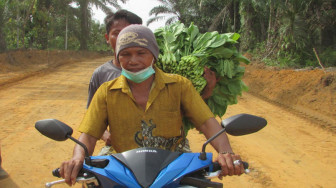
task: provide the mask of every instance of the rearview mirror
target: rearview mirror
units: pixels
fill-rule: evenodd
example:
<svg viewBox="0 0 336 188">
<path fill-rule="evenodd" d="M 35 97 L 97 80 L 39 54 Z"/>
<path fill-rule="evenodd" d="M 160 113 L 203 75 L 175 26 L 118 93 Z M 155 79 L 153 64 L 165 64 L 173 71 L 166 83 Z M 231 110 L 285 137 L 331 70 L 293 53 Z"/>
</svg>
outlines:
<svg viewBox="0 0 336 188">
<path fill-rule="evenodd" d="M 265 127 L 267 125 L 267 121 L 264 118 L 248 114 L 240 114 L 233 116 L 226 119 L 222 120 L 221 124 L 224 129 L 225 127 L 226 132 L 231 135 L 235 136 L 239 136 L 253 133 L 258 131 Z"/>
<path fill-rule="evenodd" d="M 206 145 L 216 138 L 224 132 L 226 132 L 231 135 L 235 136 L 239 136 L 253 133 L 258 131 L 267 125 L 267 121 L 263 118 L 256 116 L 248 114 L 237 114 L 239 115 L 232 116 L 223 120 L 222 120 L 221 124 L 223 128 L 223 129 L 216 134 L 210 138 L 203 144 L 202 148 L 202 152 L 201 152 L 199 157 L 202 161 L 206 159 L 206 155 L 205 151 Z"/>
<path fill-rule="evenodd" d="M 46 120 L 41 120 L 36 122 L 35 124 L 35 128 L 42 134 L 47 137 L 57 141 L 62 141 L 66 140 L 72 135 L 73 131 L 73 129 L 64 123 L 58 120 L 54 119 L 44 119 Z"/>
</svg>

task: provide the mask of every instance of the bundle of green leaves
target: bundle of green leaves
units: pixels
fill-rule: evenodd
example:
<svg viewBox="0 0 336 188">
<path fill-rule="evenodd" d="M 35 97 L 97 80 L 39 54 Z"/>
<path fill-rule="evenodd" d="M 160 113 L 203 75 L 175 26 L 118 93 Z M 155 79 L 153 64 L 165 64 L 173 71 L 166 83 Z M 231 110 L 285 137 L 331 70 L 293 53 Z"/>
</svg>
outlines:
<svg viewBox="0 0 336 188">
<path fill-rule="evenodd" d="M 228 105 L 238 103 L 237 98 L 243 91 L 247 91 L 247 86 L 243 83 L 242 78 L 245 71 L 244 67 L 240 66 L 240 62 L 247 64 L 251 62 L 239 52 L 235 45 L 240 36 L 238 33 L 225 33 L 221 34 L 216 31 L 212 32 L 200 33 L 198 27 L 192 23 L 189 27 L 185 27 L 185 25 L 179 22 L 157 29 L 154 33 L 160 49 L 159 59 L 156 65 L 165 72 L 179 74 L 189 79 L 200 94 L 206 85 L 206 81 L 203 76 L 205 66 L 209 68 L 216 73 L 216 76 L 219 80 L 216 85 L 211 96 L 206 102 L 214 114 L 221 117 L 225 114 Z M 194 127 L 190 122 L 185 120 L 184 125 L 185 132 Z"/>
</svg>

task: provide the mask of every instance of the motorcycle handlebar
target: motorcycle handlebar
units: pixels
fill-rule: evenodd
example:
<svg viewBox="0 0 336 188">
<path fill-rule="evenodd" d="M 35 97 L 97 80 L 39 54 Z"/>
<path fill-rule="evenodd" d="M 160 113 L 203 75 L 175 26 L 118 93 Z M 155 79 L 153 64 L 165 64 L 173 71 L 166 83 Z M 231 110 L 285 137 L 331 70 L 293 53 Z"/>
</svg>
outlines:
<svg viewBox="0 0 336 188">
<path fill-rule="evenodd" d="M 213 172 L 221 170 L 221 167 L 218 162 L 213 162 Z M 249 169 L 247 168 L 249 168 L 249 164 L 246 162 L 242 161 L 243 167 L 244 165 L 245 173 L 249 173 Z"/>
<path fill-rule="evenodd" d="M 211 171 L 215 172 L 221 170 L 221 167 L 218 162 L 213 162 L 213 170 Z M 52 175 L 56 177 L 61 178 L 59 171 L 61 169 L 57 168 L 52 171 Z M 246 162 L 242 161 L 243 167 L 244 165 L 245 173 L 247 173 L 249 172 L 249 164 Z"/>
<path fill-rule="evenodd" d="M 60 171 L 60 168 L 55 168 L 57 169 L 52 170 L 52 175 L 56 177 L 61 178 L 59 171 Z"/>
<path fill-rule="evenodd" d="M 82 168 L 79 173 L 77 177 L 77 182 L 88 182 L 95 181 L 97 180 L 93 177 L 89 178 L 91 179 L 86 179 Z M 213 162 L 213 165 L 212 172 L 216 172 L 221 170 L 221 167 L 218 162 Z M 52 175 L 56 177 L 61 178 L 60 173 L 60 168 L 55 168 L 57 169 L 52 170 Z M 247 162 L 241 161 L 244 167 L 245 171 L 245 173 L 249 173 L 249 168 L 248 170 L 249 164 Z M 64 183 L 64 181 L 58 182 L 60 181 L 56 181 L 54 182 L 48 183 L 47 182 L 46 187 L 50 187 L 55 184 Z M 210 176 L 206 178 L 211 178 Z M 218 175 L 219 174 L 215 175 L 218 176 Z"/>
<path fill-rule="evenodd" d="M 52 175 L 56 177 L 61 178 L 60 172 L 60 168 L 55 168 L 57 169 L 52 170 Z M 81 169 L 78 174 L 77 177 L 77 178 L 84 177 L 88 177 L 88 174 L 83 171 L 85 170 Z"/>
</svg>

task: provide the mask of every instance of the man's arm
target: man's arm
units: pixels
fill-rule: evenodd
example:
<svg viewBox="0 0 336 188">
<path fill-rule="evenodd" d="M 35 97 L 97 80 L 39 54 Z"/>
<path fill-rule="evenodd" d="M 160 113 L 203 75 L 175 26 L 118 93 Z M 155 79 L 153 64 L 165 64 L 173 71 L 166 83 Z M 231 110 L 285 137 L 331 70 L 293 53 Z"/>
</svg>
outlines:
<svg viewBox="0 0 336 188">
<path fill-rule="evenodd" d="M 76 183 L 76 179 L 79 172 L 82 167 L 84 160 L 85 156 L 85 152 L 83 148 L 80 145 L 76 144 L 73 152 L 73 156 L 71 160 L 63 162 L 61 165 L 60 170 L 60 174 L 62 178 L 64 178 L 66 183 L 71 186 L 75 184 Z M 97 140 L 96 138 L 85 133 L 82 133 L 79 138 L 78 140 L 84 144 L 85 144 L 88 150 L 90 156 L 91 154 L 92 156 Z"/>
<path fill-rule="evenodd" d="M 97 68 L 93 73 L 89 83 L 88 93 L 87 108 L 88 108 L 91 102 L 94 95 L 98 89 L 100 85 L 99 84 L 99 68 Z M 102 137 L 101 138 L 105 143 L 105 145 L 109 146 L 111 145 L 109 135 L 110 137 L 110 134 L 108 130 L 105 130 L 105 131 Z"/>
<path fill-rule="evenodd" d="M 106 146 L 111 146 L 110 132 L 107 130 L 106 129 L 102 137 L 101 138 L 105 143 Z"/>
<path fill-rule="evenodd" d="M 88 93 L 87 108 L 88 108 L 94 95 L 98 88 L 97 81 L 95 77 L 95 74 L 93 74 L 89 83 Z"/>
<path fill-rule="evenodd" d="M 233 161 L 236 160 L 241 160 L 240 156 L 233 153 L 229 140 L 226 134 L 227 133 L 222 133 L 222 134 L 212 141 L 211 144 L 216 150 L 219 154 L 217 159 L 222 168 L 222 176 L 231 175 L 229 176 L 236 175 L 241 175 L 244 171 L 243 165 L 242 164 L 238 165 L 233 165 Z M 209 118 L 204 124 L 199 127 L 199 131 L 201 131 L 205 136 L 208 140 L 210 138 L 217 133 L 222 129 L 218 122 L 215 118 Z"/>
</svg>

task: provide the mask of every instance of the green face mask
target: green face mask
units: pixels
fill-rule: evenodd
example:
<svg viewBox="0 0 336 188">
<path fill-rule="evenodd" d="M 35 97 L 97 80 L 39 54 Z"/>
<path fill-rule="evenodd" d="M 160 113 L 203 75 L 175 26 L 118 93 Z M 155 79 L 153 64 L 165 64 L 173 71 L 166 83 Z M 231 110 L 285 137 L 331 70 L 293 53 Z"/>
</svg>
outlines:
<svg viewBox="0 0 336 188">
<path fill-rule="evenodd" d="M 153 62 L 150 66 L 140 71 L 136 72 L 131 72 L 127 70 L 122 67 L 121 66 L 122 70 L 121 74 L 125 76 L 128 79 L 136 83 L 140 83 L 146 80 L 152 75 L 156 72 L 155 71 L 153 68 Z M 154 62 L 154 59 L 153 60 Z"/>
</svg>

